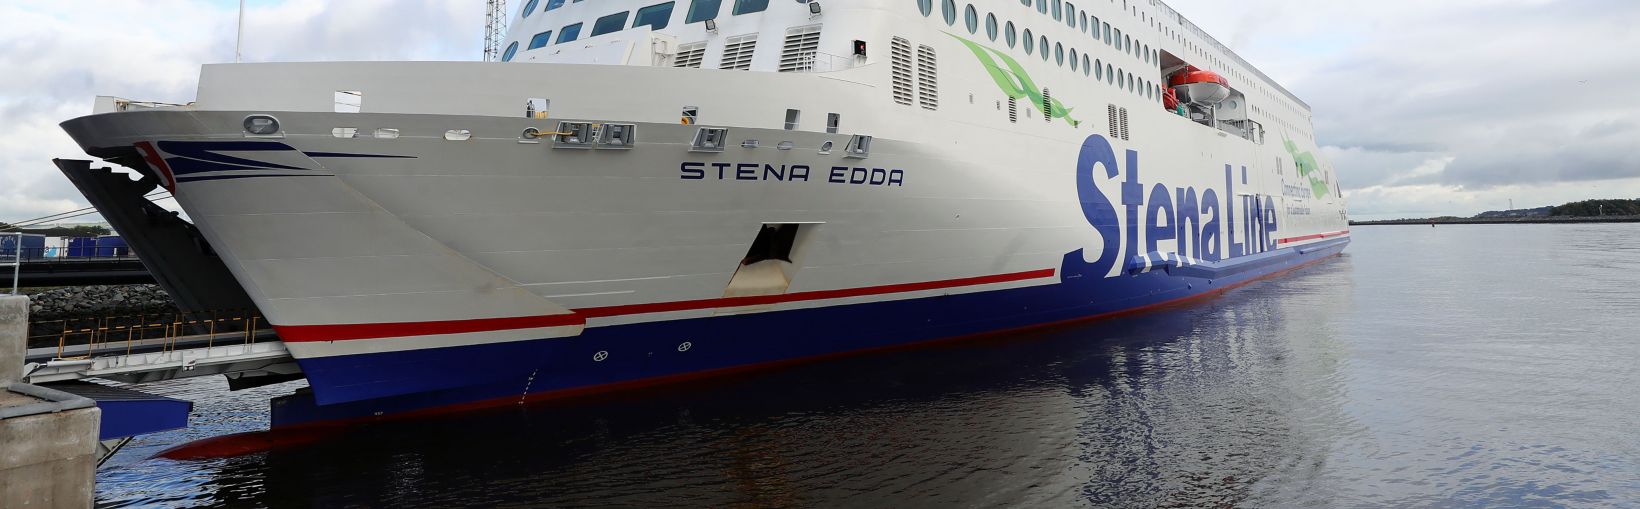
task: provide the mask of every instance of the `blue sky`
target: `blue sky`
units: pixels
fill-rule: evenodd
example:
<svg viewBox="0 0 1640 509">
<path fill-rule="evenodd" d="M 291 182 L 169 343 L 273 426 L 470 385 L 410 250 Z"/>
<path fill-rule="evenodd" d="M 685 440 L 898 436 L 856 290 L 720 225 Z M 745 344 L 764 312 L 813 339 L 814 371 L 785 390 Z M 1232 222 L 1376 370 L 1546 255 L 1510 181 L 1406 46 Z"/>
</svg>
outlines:
<svg viewBox="0 0 1640 509">
<path fill-rule="evenodd" d="M 1640 79 L 1640 44 L 1640 2 L 1620 0 L 1378 0 L 1370 3 L 1302 0 L 1174 0 L 1168 3 L 1312 105 L 1321 153 L 1337 167 L 1355 219 L 1469 214 L 1508 206 L 1531 207 L 1595 197 L 1640 198 L 1640 101 L 1625 90 Z M 80 157 L 80 152 L 55 124 L 88 113 L 97 94 L 183 103 L 193 98 L 199 64 L 233 60 L 236 0 L 71 1 L 13 0 L 0 5 L 0 118 L 10 133 L 0 137 L 0 222 L 84 207 L 84 201 L 48 162 L 53 157 Z M 482 0 L 249 0 L 244 49 L 245 61 L 364 60 L 472 60 L 480 57 L 484 8 Z"/>
</svg>

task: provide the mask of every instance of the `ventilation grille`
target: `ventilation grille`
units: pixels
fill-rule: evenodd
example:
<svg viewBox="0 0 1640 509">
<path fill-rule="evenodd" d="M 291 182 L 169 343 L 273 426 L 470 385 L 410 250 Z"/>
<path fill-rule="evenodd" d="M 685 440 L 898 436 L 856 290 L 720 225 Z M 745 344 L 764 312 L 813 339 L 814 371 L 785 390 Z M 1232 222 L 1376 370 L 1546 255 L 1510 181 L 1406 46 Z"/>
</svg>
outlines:
<svg viewBox="0 0 1640 509">
<path fill-rule="evenodd" d="M 910 44 L 906 39 L 895 37 L 891 41 L 891 60 L 892 92 L 895 103 L 905 105 L 912 105 L 912 62 Z"/>
<path fill-rule="evenodd" d="M 1052 101 L 1049 89 L 1045 88 L 1042 91 L 1042 102 L 1041 107 L 1044 114 L 1044 120 L 1050 122 L 1052 121 Z"/>
<path fill-rule="evenodd" d="M 934 49 L 925 45 L 919 45 L 917 53 L 918 97 L 920 106 L 926 109 L 934 110 L 938 108 L 937 81 L 937 63 Z"/>
<path fill-rule="evenodd" d="M 820 36 L 821 24 L 804 27 L 799 27 L 788 30 L 785 37 L 779 69 L 780 72 L 788 72 L 807 71 L 813 69 Z"/>
<path fill-rule="evenodd" d="M 1129 134 L 1128 111 L 1126 108 L 1119 108 L 1119 117 L 1120 137 L 1124 140 L 1130 140 Z"/>
<path fill-rule="evenodd" d="M 1010 96 L 1008 99 L 1008 113 L 1010 122 L 1017 123 L 1018 119 L 1018 111 L 1017 98 Z"/>
<path fill-rule="evenodd" d="M 727 38 L 720 69 L 749 70 L 757 41 L 757 33 Z"/>
<path fill-rule="evenodd" d="M 1118 108 L 1113 104 L 1107 104 L 1107 115 L 1109 127 L 1108 137 L 1111 139 L 1121 139 L 1121 133 L 1118 121 Z"/>
<path fill-rule="evenodd" d="M 677 55 L 674 61 L 674 67 L 683 68 L 700 68 L 702 63 L 706 46 L 705 42 L 679 45 Z"/>
</svg>

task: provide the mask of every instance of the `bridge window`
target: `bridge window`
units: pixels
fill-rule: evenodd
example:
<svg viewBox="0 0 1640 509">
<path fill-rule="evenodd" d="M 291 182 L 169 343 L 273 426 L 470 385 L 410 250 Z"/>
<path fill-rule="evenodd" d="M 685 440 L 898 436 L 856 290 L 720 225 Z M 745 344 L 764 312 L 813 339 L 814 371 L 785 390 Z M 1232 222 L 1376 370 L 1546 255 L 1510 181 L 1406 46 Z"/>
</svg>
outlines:
<svg viewBox="0 0 1640 509">
<path fill-rule="evenodd" d="M 529 0 L 524 6 L 520 13 L 521 17 L 527 18 L 531 14 L 538 5 L 538 0 Z"/>
<path fill-rule="evenodd" d="M 721 0 L 693 0 L 686 17 L 686 23 L 693 23 L 716 18 L 721 8 Z"/>
<path fill-rule="evenodd" d="M 560 28 L 560 36 L 557 38 L 556 43 L 563 43 L 573 41 L 578 38 L 582 23 L 577 23 Z"/>
<path fill-rule="evenodd" d="M 549 0 L 545 8 L 545 11 L 550 11 L 563 6 L 565 4 L 565 0 Z"/>
<path fill-rule="evenodd" d="M 761 12 L 767 9 L 769 0 L 736 0 L 735 6 L 732 14 L 737 15 Z"/>
<path fill-rule="evenodd" d="M 515 55 L 518 50 L 518 42 L 514 41 L 507 47 L 502 56 L 501 62 L 507 62 L 511 60 Z"/>
<path fill-rule="evenodd" d="M 623 11 L 618 13 L 605 16 L 596 20 L 592 32 L 589 36 L 594 37 L 601 35 L 618 31 L 624 27 L 630 11 Z"/>
<path fill-rule="evenodd" d="M 665 2 L 665 3 L 648 6 L 637 11 L 632 28 L 637 28 L 641 26 L 648 26 L 653 30 L 659 30 L 667 27 L 675 4 L 675 2 Z"/>
<path fill-rule="evenodd" d="M 550 30 L 536 34 L 531 39 L 527 49 L 534 49 L 546 46 L 550 43 L 553 32 Z"/>
</svg>

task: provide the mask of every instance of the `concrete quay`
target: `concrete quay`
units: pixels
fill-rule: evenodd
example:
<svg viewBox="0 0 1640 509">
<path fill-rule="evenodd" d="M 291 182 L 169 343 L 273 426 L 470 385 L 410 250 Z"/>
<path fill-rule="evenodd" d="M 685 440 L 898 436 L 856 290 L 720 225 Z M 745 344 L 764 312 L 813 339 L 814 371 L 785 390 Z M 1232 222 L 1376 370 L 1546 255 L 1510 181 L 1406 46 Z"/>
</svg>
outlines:
<svg viewBox="0 0 1640 509">
<path fill-rule="evenodd" d="M 92 399 L 21 382 L 29 308 L 28 297 L 0 295 L 0 507 L 23 508 L 88 507 L 94 503 L 95 471 L 99 456 L 100 411 Z"/>
</svg>

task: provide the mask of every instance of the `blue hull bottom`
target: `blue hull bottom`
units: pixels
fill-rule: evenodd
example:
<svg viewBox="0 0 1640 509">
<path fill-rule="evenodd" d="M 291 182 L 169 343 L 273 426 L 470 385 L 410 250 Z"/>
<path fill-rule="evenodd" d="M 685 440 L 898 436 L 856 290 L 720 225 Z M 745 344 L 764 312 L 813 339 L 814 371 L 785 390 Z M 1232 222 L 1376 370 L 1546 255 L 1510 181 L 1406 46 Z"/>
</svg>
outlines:
<svg viewBox="0 0 1640 509">
<path fill-rule="evenodd" d="M 270 421 L 275 428 L 312 423 L 409 415 L 522 402 L 661 383 L 839 355 L 1081 320 L 1135 310 L 1216 292 L 1341 253 L 1350 240 L 1346 237 L 1236 259 L 1234 265 L 1174 267 L 1114 278 L 1076 278 L 1042 286 L 880 302 L 590 328 L 578 337 L 301 360 L 300 364 L 320 396 L 306 391 L 273 400 Z"/>
</svg>

